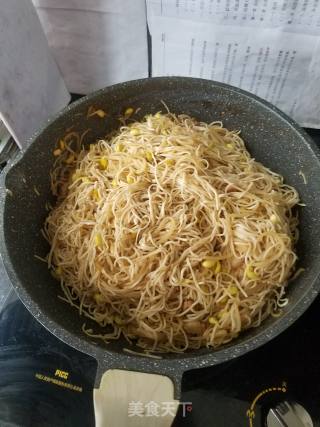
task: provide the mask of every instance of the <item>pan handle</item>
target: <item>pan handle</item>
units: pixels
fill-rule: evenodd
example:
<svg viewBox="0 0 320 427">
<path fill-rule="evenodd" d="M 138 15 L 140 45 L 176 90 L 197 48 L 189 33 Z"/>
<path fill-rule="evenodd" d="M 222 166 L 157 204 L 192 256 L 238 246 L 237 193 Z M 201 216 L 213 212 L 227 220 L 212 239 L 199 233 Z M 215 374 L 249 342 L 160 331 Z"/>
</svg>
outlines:
<svg viewBox="0 0 320 427">
<path fill-rule="evenodd" d="M 95 348 L 95 352 L 88 353 L 97 360 L 97 368 L 95 380 L 95 388 L 99 388 L 102 378 L 107 371 L 112 370 L 120 370 L 154 374 L 167 377 L 170 379 L 173 384 L 174 395 L 174 399 L 179 400 L 181 396 L 181 388 L 182 378 L 185 371 L 185 367 L 181 362 L 174 359 L 160 359 L 158 360 L 136 355 L 131 355 L 123 353 L 114 353 L 108 352 Z"/>
<path fill-rule="evenodd" d="M 174 385 L 170 378 L 163 375 L 146 373 L 116 369 L 110 369 L 103 374 L 101 380 L 100 387 L 94 389 L 94 404 L 96 427 L 137 427 L 170 427 L 178 409 L 179 401 L 174 399 Z"/>
</svg>

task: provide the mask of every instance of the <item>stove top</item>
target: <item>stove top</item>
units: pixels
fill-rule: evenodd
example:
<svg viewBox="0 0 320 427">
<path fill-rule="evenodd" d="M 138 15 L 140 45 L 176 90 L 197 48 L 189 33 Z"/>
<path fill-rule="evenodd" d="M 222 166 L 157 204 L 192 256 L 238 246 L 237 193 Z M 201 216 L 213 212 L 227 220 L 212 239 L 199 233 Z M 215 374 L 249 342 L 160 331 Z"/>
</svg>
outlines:
<svg viewBox="0 0 320 427">
<path fill-rule="evenodd" d="M 320 427 L 320 355 L 315 338 L 319 336 L 320 312 L 320 295 L 308 310 L 293 326 L 264 346 L 233 361 L 214 367 L 190 371 L 183 376 L 181 402 L 193 402 L 185 410 L 181 405 L 172 427 L 196 427 L 200 426 L 229 427 L 261 427 L 266 425 L 266 417 L 269 410 L 283 400 L 296 401 L 306 409 L 312 418 L 314 427 Z M 97 364 L 94 359 L 68 346 L 56 338 L 35 320 L 12 291 L 6 273 L 0 264 L 0 427 L 71 427 L 75 426 L 88 427 L 94 426 L 93 387 Z M 320 144 L 320 131 L 310 131 L 311 136 Z"/>
</svg>

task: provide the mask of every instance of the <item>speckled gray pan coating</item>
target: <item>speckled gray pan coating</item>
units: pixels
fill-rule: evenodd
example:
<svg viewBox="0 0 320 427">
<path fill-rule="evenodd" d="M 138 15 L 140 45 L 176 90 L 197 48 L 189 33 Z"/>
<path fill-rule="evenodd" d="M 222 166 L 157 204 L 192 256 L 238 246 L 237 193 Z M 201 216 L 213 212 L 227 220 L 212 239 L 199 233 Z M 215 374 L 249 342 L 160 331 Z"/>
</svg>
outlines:
<svg viewBox="0 0 320 427">
<path fill-rule="evenodd" d="M 76 102 L 62 111 L 33 137 L 29 146 L 12 165 L 8 166 L 1 178 L 1 236 L 0 247 L 5 267 L 20 298 L 33 315 L 51 332 L 66 343 L 96 358 L 98 362 L 97 386 L 104 371 L 111 368 L 117 368 L 164 374 L 172 378 L 176 388 L 176 397 L 180 392 L 180 382 L 183 371 L 218 364 L 235 358 L 267 342 L 291 325 L 306 309 L 315 298 L 319 289 L 320 225 L 320 166 L 317 148 L 309 137 L 291 120 L 273 106 L 239 89 L 211 81 L 187 78 L 155 78 L 134 81 L 103 89 Z M 179 354 L 163 355 L 163 359 L 157 360 L 126 354 L 121 350 L 129 345 L 122 340 L 106 344 L 101 341 L 90 339 L 80 330 L 84 321 L 98 333 L 99 327 L 78 314 L 77 310 L 56 298 L 60 291 L 59 284 L 51 276 L 45 264 L 36 260 L 34 254 L 45 256 L 49 248 L 39 233 L 47 213 L 44 204 L 51 200 L 49 174 L 54 158 L 52 154 L 56 141 L 64 136 L 69 127 L 81 132 L 90 127 L 86 143 L 93 142 L 119 126 L 117 117 L 128 106 L 141 109 L 137 116 L 137 120 L 147 114 L 163 110 L 162 99 L 173 113 L 185 113 L 207 122 L 221 119 L 229 129 L 240 129 L 248 148 L 254 157 L 285 177 L 286 182 L 296 187 L 307 207 L 301 209 L 301 236 L 298 249 L 300 265 L 307 271 L 291 284 L 289 292 L 290 302 L 281 318 L 270 318 L 259 327 L 244 333 L 237 339 L 216 351 L 205 349 Z M 86 113 L 91 104 L 108 112 L 108 117 L 104 119 L 93 117 L 87 120 Z M 298 172 L 303 171 L 307 179 L 306 186 Z M 35 195 L 34 186 L 39 190 L 40 196 Z M 5 189 L 12 190 L 12 197 Z"/>
</svg>

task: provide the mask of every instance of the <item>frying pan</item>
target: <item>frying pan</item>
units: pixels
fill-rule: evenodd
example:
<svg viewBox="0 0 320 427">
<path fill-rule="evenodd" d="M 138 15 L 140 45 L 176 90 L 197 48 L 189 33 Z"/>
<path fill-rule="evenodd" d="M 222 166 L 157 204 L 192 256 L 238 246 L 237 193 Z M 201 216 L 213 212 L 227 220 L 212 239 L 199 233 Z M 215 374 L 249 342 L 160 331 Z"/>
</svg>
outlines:
<svg viewBox="0 0 320 427">
<path fill-rule="evenodd" d="M 270 104 L 244 91 L 224 84 L 200 79 L 172 77 L 162 77 L 132 81 L 106 88 L 83 98 L 64 109 L 31 139 L 27 147 L 12 164 L 8 165 L 1 177 L 0 249 L 5 267 L 15 289 L 24 304 L 36 318 L 53 334 L 71 346 L 94 357 L 98 362 L 95 386 L 99 386 L 102 374 L 109 369 L 122 369 L 168 376 L 174 383 L 175 397 L 179 399 L 182 374 L 187 370 L 215 365 L 233 359 L 266 343 L 286 329 L 306 310 L 319 291 L 320 253 L 320 157 L 316 146 L 303 130 L 292 120 Z M 232 342 L 214 351 L 206 348 L 181 354 L 163 354 L 160 360 L 126 353 L 123 349 L 129 345 L 121 339 L 108 344 L 88 337 L 81 331 L 84 322 L 99 334 L 100 327 L 87 319 L 79 316 L 78 311 L 57 298 L 60 288 L 49 272 L 45 264 L 37 260 L 33 255 L 46 256 L 48 247 L 40 232 L 47 214 L 45 207 L 46 202 L 54 203 L 50 191 L 49 173 L 54 161 L 53 152 L 56 143 L 71 128 L 79 132 L 89 129 L 85 141 L 86 145 L 94 142 L 119 126 L 119 116 L 127 107 L 140 108 L 134 117 L 139 120 L 146 114 L 165 111 L 162 100 L 173 113 L 184 113 L 206 122 L 221 120 L 228 129 L 240 130 L 251 155 L 268 167 L 284 176 L 286 182 L 297 189 L 306 207 L 300 208 L 300 239 L 298 245 L 299 266 L 303 266 L 306 271 L 290 284 L 288 291 L 290 302 L 284 309 L 281 317 L 268 319 L 260 326 L 243 333 Z M 94 116 L 87 118 L 88 107 L 93 106 L 107 111 L 107 117 L 101 118 Z M 301 176 L 301 171 L 306 176 L 306 184 Z"/>
</svg>

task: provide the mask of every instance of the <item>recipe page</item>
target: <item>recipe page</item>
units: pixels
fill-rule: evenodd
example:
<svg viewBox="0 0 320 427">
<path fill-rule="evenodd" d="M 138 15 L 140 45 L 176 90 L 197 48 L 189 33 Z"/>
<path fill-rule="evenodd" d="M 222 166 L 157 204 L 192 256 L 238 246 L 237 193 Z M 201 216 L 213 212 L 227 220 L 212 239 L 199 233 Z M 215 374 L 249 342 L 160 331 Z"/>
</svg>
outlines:
<svg viewBox="0 0 320 427">
<path fill-rule="evenodd" d="M 271 102 L 295 119 L 303 126 L 320 127 L 320 77 L 319 58 L 320 12 L 320 1 L 279 1 L 257 0 L 252 1 L 242 0 L 178 0 L 174 1 L 148 0 L 148 23 L 152 39 L 152 76 L 171 75 L 179 75 L 197 77 L 219 81 L 236 86 L 255 94 Z"/>
</svg>

